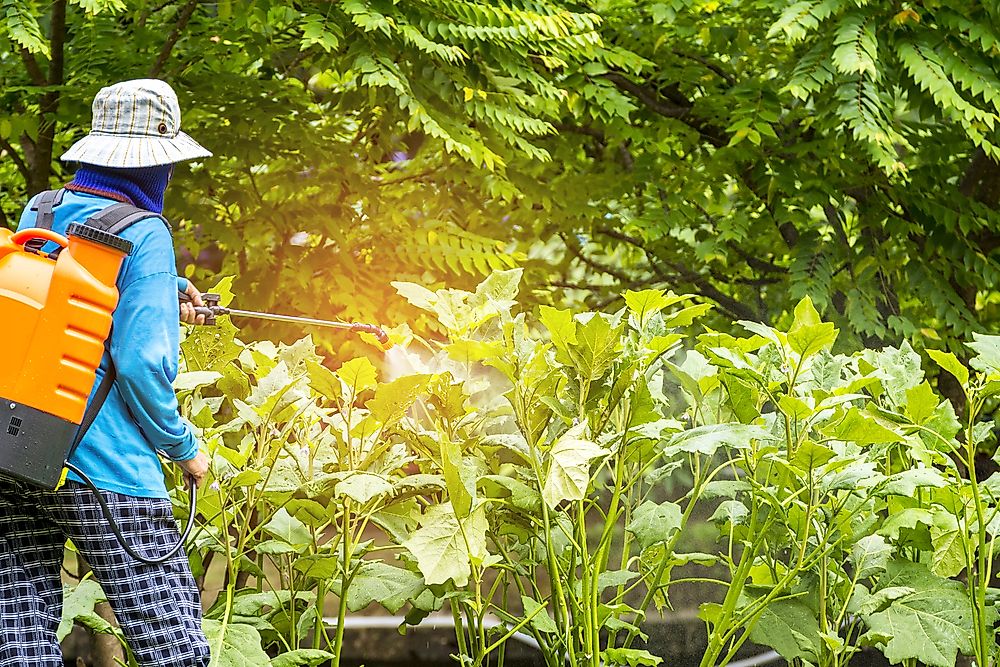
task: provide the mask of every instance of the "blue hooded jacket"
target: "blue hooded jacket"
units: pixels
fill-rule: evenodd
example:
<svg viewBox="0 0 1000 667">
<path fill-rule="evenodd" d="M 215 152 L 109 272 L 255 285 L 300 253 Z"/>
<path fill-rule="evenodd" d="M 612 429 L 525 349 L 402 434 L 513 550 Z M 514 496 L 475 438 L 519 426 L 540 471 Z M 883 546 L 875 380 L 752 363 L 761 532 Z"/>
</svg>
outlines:
<svg viewBox="0 0 1000 667">
<path fill-rule="evenodd" d="M 70 460 L 90 477 L 98 488 L 137 497 L 168 498 L 158 451 L 174 461 L 190 460 L 198 454 L 198 444 L 191 425 L 181 418 L 172 384 L 179 370 L 179 326 L 178 281 L 171 233 L 159 218 L 140 220 L 120 234 L 134 244 L 133 253 L 125 258 L 117 282 L 121 301 L 114 313 L 110 350 L 118 374 L 114 387 L 94 422 Z M 54 208 L 53 231 L 64 234 L 69 223 L 84 221 L 117 201 L 97 194 L 66 191 L 61 204 Z M 29 204 L 23 212 L 18 229 L 33 227 L 36 214 Z M 110 365 L 107 352 L 97 373 L 96 389 Z M 69 479 L 83 481 L 70 472 Z"/>
</svg>

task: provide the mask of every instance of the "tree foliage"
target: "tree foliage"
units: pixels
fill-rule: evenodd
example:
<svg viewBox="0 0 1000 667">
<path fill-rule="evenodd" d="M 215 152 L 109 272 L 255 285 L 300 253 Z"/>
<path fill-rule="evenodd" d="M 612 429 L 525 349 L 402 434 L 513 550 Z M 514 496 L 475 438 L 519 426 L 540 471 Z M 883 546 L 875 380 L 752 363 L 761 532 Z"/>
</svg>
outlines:
<svg viewBox="0 0 1000 667">
<path fill-rule="evenodd" d="M 705 296 L 732 318 L 777 323 L 791 316 L 791 304 L 806 295 L 852 339 L 874 342 L 910 338 L 920 345 L 961 349 L 955 341 L 996 321 L 999 177 L 997 124 L 1000 101 L 997 7 L 991 2 L 890 5 L 839 0 L 601 0 L 593 2 L 451 0 L 322 2 L 87 0 L 5 0 L 0 7 L 0 98 L 1 208 L 9 223 L 26 195 L 59 182 L 67 174 L 54 158 L 87 127 L 89 100 L 110 79 L 163 76 L 181 92 L 186 128 L 216 152 L 216 158 L 182 167 L 168 196 L 168 212 L 182 223 L 183 267 L 202 282 L 221 270 L 236 273 L 241 306 L 436 327 L 398 299 L 386 285 L 394 277 L 430 285 L 468 286 L 486 272 L 520 265 L 527 269 L 532 300 L 548 303 L 585 298 L 591 306 L 610 305 L 625 288 L 668 287 Z M 288 329 L 266 328 L 264 334 L 290 336 Z"/>
<path fill-rule="evenodd" d="M 533 203 L 514 215 L 535 236 L 560 235 L 564 250 L 561 274 L 549 283 L 600 304 L 616 298 L 613 287 L 666 286 L 710 297 L 732 318 L 782 322 L 795 300 L 807 295 L 855 340 L 950 340 L 996 320 L 993 290 L 997 275 L 1000 92 L 997 7 L 993 2 L 894 5 L 827 0 L 788 2 L 714 2 L 675 0 L 667 2 L 598 2 L 606 44 L 632 52 L 644 59 L 637 75 L 595 62 L 566 74 L 576 102 L 550 147 L 554 160 L 525 169 L 524 187 L 546 212 L 540 219 Z M 615 102 L 592 103 L 602 95 Z"/>
</svg>

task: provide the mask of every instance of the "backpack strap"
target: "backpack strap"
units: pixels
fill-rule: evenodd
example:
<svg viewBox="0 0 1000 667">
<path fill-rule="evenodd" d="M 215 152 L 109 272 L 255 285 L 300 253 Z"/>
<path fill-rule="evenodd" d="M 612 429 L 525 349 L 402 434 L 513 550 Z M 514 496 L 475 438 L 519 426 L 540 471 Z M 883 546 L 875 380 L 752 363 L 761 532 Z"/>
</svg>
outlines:
<svg viewBox="0 0 1000 667">
<path fill-rule="evenodd" d="M 65 191 L 63 188 L 56 190 L 50 190 L 42 192 L 35 200 L 30 209 L 37 211 L 34 227 L 51 230 L 54 219 L 53 208 L 61 204 Z M 39 253 L 46 242 L 44 239 L 31 239 L 24 245 L 28 249 Z M 50 254 L 50 258 L 58 254 L 58 249 L 54 254 Z"/>
<path fill-rule="evenodd" d="M 108 355 L 109 362 L 108 369 L 97 388 L 85 412 L 73 441 L 66 455 L 66 460 L 68 461 L 90 428 L 107 399 L 117 378 L 117 369 L 110 355 L 110 332 L 105 344 L 105 351 Z"/>
<path fill-rule="evenodd" d="M 37 214 L 34 226 L 43 229 L 51 229 L 54 219 L 54 215 L 53 211 L 54 207 L 61 204 L 65 190 L 61 189 L 44 191 L 36 199 L 30 210 L 36 210 Z"/>
<path fill-rule="evenodd" d="M 116 203 L 102 210 L 87 220 L 85 224 L 108 233 L 117 235 L 135 223 L 148 218 L 157 218 L 165 224 L 168 230 L 172 230 L 169 222 L 161 215 L 124 203 Z"/>
</svg>

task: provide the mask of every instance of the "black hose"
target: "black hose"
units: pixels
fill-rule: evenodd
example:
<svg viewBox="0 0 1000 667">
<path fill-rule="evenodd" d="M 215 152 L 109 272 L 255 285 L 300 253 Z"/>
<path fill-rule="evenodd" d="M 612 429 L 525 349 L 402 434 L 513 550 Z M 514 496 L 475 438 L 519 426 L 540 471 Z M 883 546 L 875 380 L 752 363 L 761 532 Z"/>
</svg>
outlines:
<svg viewBox="0 0 1000 667">
<path fill-rule="evenodd" d="M 101 508 L 102 512 L 118 541 L 127 554 L 136 560 L 146 564 L 155 565 L 163 564 L 179 552 L 186 541 L 194 525 L 197 506 L 197 486 L 192 478 L 189 491 L 189 515 L 187 523 L 178 543 L 166 554 L 157 558 L 147 558 L 139 554 L 129 546 L 121 532 L 118 524 L 102 494 L 89 477 L 74 465 L 67 461 L 64 465 L 83 480 L 86 485 L 93 491 Z"/>
</svg>

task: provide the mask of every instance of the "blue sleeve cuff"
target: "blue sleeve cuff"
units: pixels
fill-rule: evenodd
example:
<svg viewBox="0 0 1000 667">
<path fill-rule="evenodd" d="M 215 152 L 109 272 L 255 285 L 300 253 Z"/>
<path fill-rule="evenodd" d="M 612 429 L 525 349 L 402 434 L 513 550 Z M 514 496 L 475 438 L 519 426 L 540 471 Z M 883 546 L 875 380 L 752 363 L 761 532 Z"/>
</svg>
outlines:
<svg viewBox="0 0 1000 667">
<path fill-rule="evenodd" d="M 197 456 L 199 449 L 197 438 L 189 426 L 187 434 L 183 441 L 175 445 L 162 449 L 163 453 L 171 460 L 176 462 L 190 460 Z"/>
</svg>

